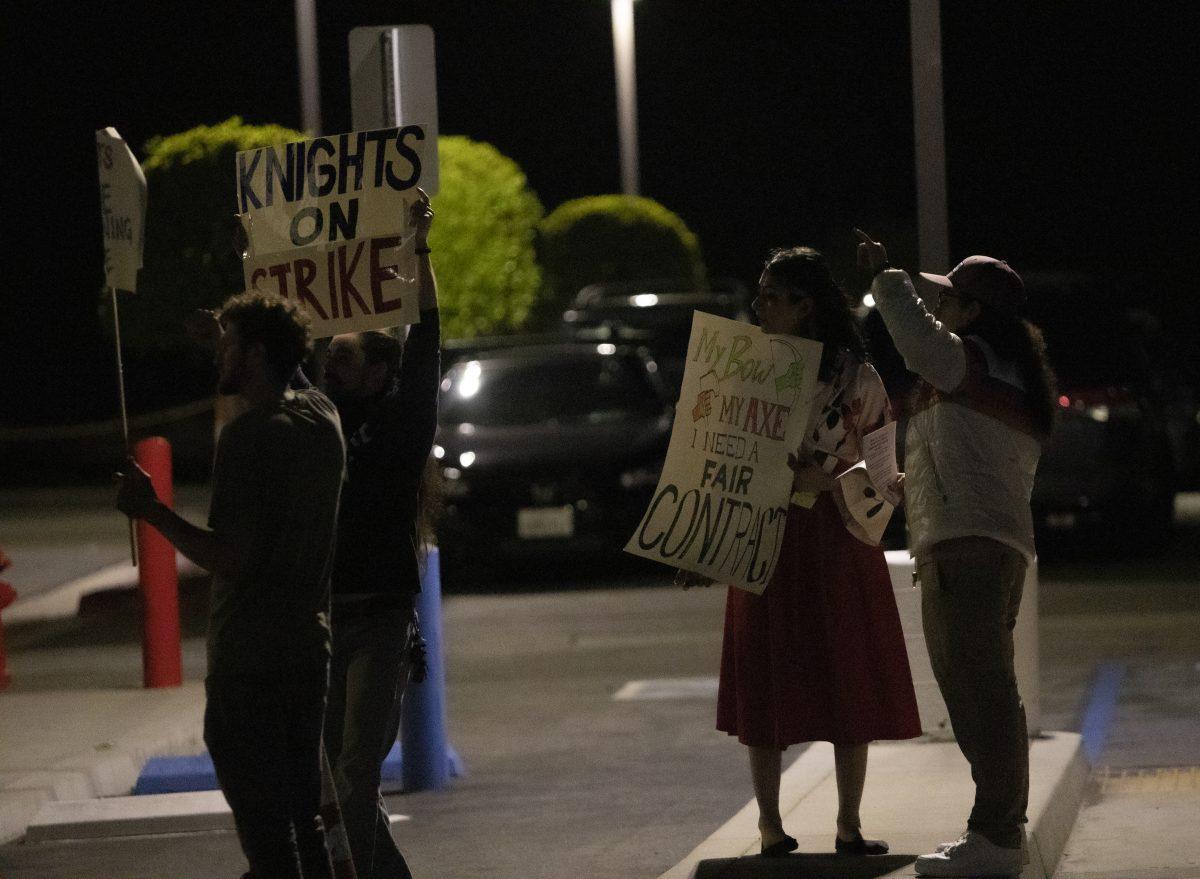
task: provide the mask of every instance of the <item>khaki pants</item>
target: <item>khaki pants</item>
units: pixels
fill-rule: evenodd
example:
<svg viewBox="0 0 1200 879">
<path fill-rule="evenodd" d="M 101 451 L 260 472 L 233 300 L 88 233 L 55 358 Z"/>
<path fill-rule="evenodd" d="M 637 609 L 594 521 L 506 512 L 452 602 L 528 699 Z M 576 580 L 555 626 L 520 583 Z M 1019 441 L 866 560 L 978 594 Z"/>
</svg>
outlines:
<svg viewBox="0 0 1200 879">
<path fill-rule="evenodd" d="M 946 705 L 958 744 L 970 765 L 977 792 L 967 828 L 1008 849 L 1020 847 L 1028 799 L 1028 740 L 1025 713 L 1018 691 L 1014 666 L 1013 632 L 1019 608 L 1026 569 L 1026 559 L 1016 550 L 989 538 L 968 537 L 941 541 L 917 557 L 917 571 L 922 590 L 923 627 L 932 667 Z"/>
</svg>

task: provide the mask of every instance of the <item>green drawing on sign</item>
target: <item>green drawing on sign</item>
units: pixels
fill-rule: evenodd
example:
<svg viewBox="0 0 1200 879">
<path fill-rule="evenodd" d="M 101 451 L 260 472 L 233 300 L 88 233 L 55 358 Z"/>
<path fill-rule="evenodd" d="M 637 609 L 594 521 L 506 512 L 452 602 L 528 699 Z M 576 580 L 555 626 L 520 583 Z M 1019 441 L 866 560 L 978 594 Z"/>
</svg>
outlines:
<svg viewBox="0 0 1200 879">
<path fill-rule="evenodd" d="M 776 392 L 781 395 L 785 390 L 794 390 L 798 392 L 802 389 L 804 380 L 804 364 L 802 359 L 796 359 L 790 364 L 785 373 L 776 378 L 775 382 Z"/>
</svg>

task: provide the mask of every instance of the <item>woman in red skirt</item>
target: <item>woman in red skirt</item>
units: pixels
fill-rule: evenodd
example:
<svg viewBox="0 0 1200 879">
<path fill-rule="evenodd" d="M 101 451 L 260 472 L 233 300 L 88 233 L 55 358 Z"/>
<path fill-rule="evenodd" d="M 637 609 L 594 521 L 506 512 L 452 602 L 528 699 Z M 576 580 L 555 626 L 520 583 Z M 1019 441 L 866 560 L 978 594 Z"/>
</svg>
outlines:
<svg viewBox="0 0 1200 879">
<path fill-rule="evenodd" d="M 778 804 L 782 751 L 794 743 L 829 740 L 834 746 L 839 805 L 835 851 L 858 854 L 885 854 L 888 845 L 861 836 L 859 809 L 865 778 L 868 742 L 879 739 L 907 739 L 920 735 L 920 725 L 903 636 L 886 563 L 878 541 L 892 508 L 861 468 L 849 469 L 862 459 L 861 438 L 892 419 L 883 383 L 869 363 L 845 295 L 833 280 L 824 257 L 813 249 L 800 247 L 772 253 L 762 274 L 753 307 L 766 333 L 803 336 L 822 342 L 824 351 L 809 430 L 793 462 L 795 479 L 779 561 L 771 581 L 761 596 L 731 586 L 727 600 L 716 726 L 748 746 L 764 855 L 782 855 L 797 848 L 796 840 L 784 832 Z"/>
</svg>

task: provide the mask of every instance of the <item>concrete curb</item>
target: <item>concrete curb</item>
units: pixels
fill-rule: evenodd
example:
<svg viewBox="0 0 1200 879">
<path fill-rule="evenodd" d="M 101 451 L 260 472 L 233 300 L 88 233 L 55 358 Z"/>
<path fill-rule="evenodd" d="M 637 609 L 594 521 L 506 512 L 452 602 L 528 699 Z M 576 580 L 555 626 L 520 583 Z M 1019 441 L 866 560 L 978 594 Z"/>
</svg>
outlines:
<svg viewBox="0 0 1200 879">
<path fill-rule="evenodd" d="M 84 800 L 130 794 L 146 760 L 153 756 L 194 752 L 202 749 L 204 684 L 190 681 L 170 690 L 88 691 L 45 693 L 7 693 L 4 698 L 4 717 L 0 719 L 0 738 L 17 743 L 32 729 L 42 731 L 42 737 L 5 753 L 0 764 L 0 844 L 20 838 L 45 804 L 66 800 Z M 130 716 L 139 720 L 128 726 L 119 725 Z M 92 746 L 80 748 L 81 743 L 90 741 Z M 72 728 L 86 727 L 80 734 Z M 71 729 L 57 738 L 58 731 Z"/>
<path fill-rule="evenodd" d="M 53 802 L 45 803 L 27 829 L 26 839 L 28 843 L 117 837 L 124 836 L 234 830 L 234 824 L 228 804 L 220 791 L 194 792 Z"/>
<path fill-rule="evenodd" d="M 890 840 L 894 852 L 904 852 L 914 857 L 960 835 L 974 795 L 969 768 L 953 742 L 912 742 L 872 744 L 863 809 L 866 833 Z M 1031 785 L 1029 811 L 1030 861 L 1020 879 L 1052 879 L 1080 807 L 1089 770 L 1079 734 L 1055 732 L 1031 741 Z M 785 825 L 800 842 L 800 852 L 829 852 L 837 803 L 832 746 L 816 742 L 784 772 L 781 780 L 780 803 Z M 751 857 L 759 851 L 756 802 L 751 799 L 741 810 L 659 879 L 690 879 L 699 875 L 707 860 Z M 916 875 L 910 863 L 885 875 L 897 879 Z M 799 832 L 819 826 L 824 832 Z"/>
</svg>

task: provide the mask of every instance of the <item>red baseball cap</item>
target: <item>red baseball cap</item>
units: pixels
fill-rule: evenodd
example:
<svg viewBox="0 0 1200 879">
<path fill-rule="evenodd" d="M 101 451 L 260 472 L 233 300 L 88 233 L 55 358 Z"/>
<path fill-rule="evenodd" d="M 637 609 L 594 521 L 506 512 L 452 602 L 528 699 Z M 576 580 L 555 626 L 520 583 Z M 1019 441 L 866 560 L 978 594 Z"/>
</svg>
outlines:
<svg viewBox="0 0 1200 879">
<path fill-rule="evenodd" d="M 919 272 L 921 278 L 939 287 L 950 288 L 967 298 L 979 301 L 1008 314 L 1019 314 L 1027 301 L 1025 287 L 1019 275 L 1004 261 L 981 255 L 974 255 L 965 259 L 946 275 Z"/>
</svg>

